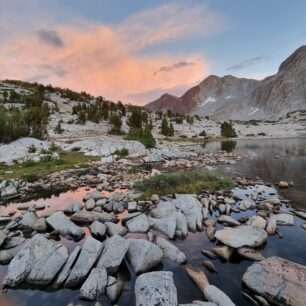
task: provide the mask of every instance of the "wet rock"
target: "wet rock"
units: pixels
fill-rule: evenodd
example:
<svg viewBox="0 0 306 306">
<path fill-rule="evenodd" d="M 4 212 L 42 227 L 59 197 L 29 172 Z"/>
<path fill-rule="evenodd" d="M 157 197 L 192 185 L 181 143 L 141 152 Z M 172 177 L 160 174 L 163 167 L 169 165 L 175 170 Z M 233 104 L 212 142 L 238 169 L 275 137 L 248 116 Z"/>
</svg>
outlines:
<svg viewBox="0 0 306 306">
<path fill-rule="evenodd" d="M 123 236 L 127 233 L 127 228 L 119 224 L 117 224 L 110 222 L 105 222 L 105 225 L 107 229 L 107 234 L 110 236 L 118 235 Z"/>
<path fill-rule="evenodd" d="M 89 224 L 95 221 L 98 221 L 103 223 L 106 222 L 114 222 L 116 223 L 118 221 L 115 215 L 103 212 L 104 213 L 101 213 L 93 211 L 79 211 L 72 215 L 70 219 L 71 219 L 71 221 L 81 224 Z"/>
<path fill-rule="evenodd" d="M 265 219 L 263 217 L 255 215 L 255 216 L 250 217 L 246 223 L 246 225 L 251 226 L 262 229 L 265 229 L 267 223 Z"/>
<path fill-rule="evenodd" d="M 294 214 L 301 218 L 306 220 L 306 213 L 302 211 L 294 211 Z"/>
<path fill-rule="evenodd" d="M 148 217 L 144 214 L 143 214 L 136 216 L 137 217 L 131 219 L 126 222 L 126 225 L 129 231 L 130 232 L 135 233 L 137 232 L 142 233 L 146 233 L 149 229 L 150 227 Z"/>
<path fill-rule="evenodd" d="M 225 215 L 222 215 L 218 218 L 218 222 L 221 223 L 225 223 L 230 226 L 236 226 L 240 225 L 240 222 L 233 218 L 233 217 Z"/>
<path fill-rule="evenodd" d="M 257 250 L 252 248 L 247 247 L 243 247 L 237 250 L 237 251 L 239 255 L 247 259 L 255 261 L 260 261 L 266 258 Z"/>
<path fill-rule="evenodd" d="M 203 264 L 209 271 L 214 273 L 218 273 L 218 270 L 217 270 L 212 262 L 208 260 L 205 260 L 202 262 Z"/>
<path fill-rule="evenodd" d="M 216 232 L 215 237 L 224 244 L 234 248 L 240 248 L 244 246 L 256 247 L 260 246 L 265 242 L 267 238 L 267 234 L 264 230 L 250 226 L 242 225 L 234 228 L 227 227 L 223 229 Z"/>
<path fill-rule="evenodd" d="M 85 204 L 85 207 L 87 211 L 90 211 L 94 209 L 95 207 L 95 200 L 92 198 L 91 198 L 87 200 Z"/>
<path fill-rule="evenodd" d="M 52 288 L 57 289 L 61 287 L 69 275 L 76 260 L 80 252 L 81 248 L 78 246 L 76 246 L 72 253 L 70 255 L 65 264 L 60 272 L 56 277 L 52 285 Z"/>
<path fill-rule="evenodd" d="M 165 257 L 180 264 L 181 264 L 187 261 L 187 258 L 185 254 L 179 250 L 176 246 L 172 244 L 168 241 L 167 240 L 160 237 L 158 237 L 156 238 L 156 242 L 157 246 L 163 251 L 164 258 Z"/>
<path fill-rule="evenodd" d="M 171 215 L 176 212 L 176 210 L 175 205 L 171 202 L 162 202 L 157 205 L 157 208 L 153 209 L 150 214 L 154 218 L 164 218 L 169 215 Z"/>
<path fill-rule="evenodd" d="M 80 297 L 84 299 L 91 300 L 96 300 L 100 298 L 101 296 L 105 294 L 105 290 L 107 285 L 107 273 L 104 267 L 101 267 L 97 268 L 93 268 L 88 277 L 82 286 L 80 290 Z"/>
<path fill-rule="evenodd" d="M 214 259 L 213 260 L 217 258 L 217 256 L 213 253 L 207 250 L 203 249 L 201 251 L 203 255 L 210 259 Z"/>
<path fill-rule="evenodd" d="M 186 270 L 187 273 L 190 277 L 196 284 L 203 293 L 205 297 L 208 301 L 213 303 L 219 306 L 236 306 L 226 294 L 216 287 L 212 285 L 210 285 L 206 276 L 202 271 L 195 269 L 187 265 Z"/>
<path fill-rule="evenodd" d="M 233 253 L 233 249 L 227 246 L 221 246 L 219 247 L 215 247 L 211 249 L 216 255 L 227 261 L 229 261 Z"/>
<path fill-rule="evenodd" d="M 85 235 L 85 232 L 79 227 L 72 222 L 65 216 L 63 212 L 59 211 L 54 213 L 51 216 L 46 219 L 47 224 L 60 233 L 60 235 L 67 238 L 68 239 L 72 239 L 77 241 L 82 239 Z"/>
<path fill-rule="evenodd" d="M 101 223 L 102 222 L 94 221 L 89 227 L 91 233 L 96 239 L 103 240 L 105 237 L 106 232 L 106 228 L 105 224 Z"/>
<path fill-rule="evenodd" d="M 179 194 L 181 195 L 176 195 L 176 199 L 172 201 L 175 204 L 176 208 L 180 210 L 185 216 L 187 221 L 188 229 L 193 232 L 195 232 L 198 230 L 202 230 L 202 220 L 203 218 L 201 209 L 202 207 L 201 203 L 194 197 L 192 195 L 188 195 L 188 194 L 183 195 Z"/>
<path fill-rule="evenodd" d="M 108 276 L 108 280 L 106 290 L 106 294 L 112 304 L 117 303 L 115 302 L 119 299 L 122 289 L 123 285 L 122 281 L 118 280 L 115 278 L 111 276 Z"/>
<path fill-rule="evenodd" d="M 117 271 L 128 249 L 129 245 L 129 240 L 125 239 L 118 235 L 114 235 L 114 236 L 108 239 L 104 242 L 103 250 L 101 256 L 98 261 L 97 266 L 98 267 L 105 267 L 108 273 L 111 274 L 115 274 Z"/>
<path fill-rule="evenodd" d="M 281 188 L 288 188 L 289 187 L 289 183 L 285 181 L 281 181 L 278 183 L 278 187 Z"/>
<path fill-rule="evenodd" d="M 276 305 L 287 306 L 297 306 L 305 304 L 306 296 L 306 267 L 279 257 L 273 256 L 252 265 L 247 269 L 242 278 L 243 283 L 256 295 L 264 297 L 267 301 Z"/>
<path fill-rule="evenodd" d="M 87 275 L 100 255 L 102 249 L 102 245 L 99 241 L 95 239 L 90 236 L 88 236 L 85 240 L 83 244 L 81 252 L 67 280 L 66 279 L 65 287 L 74 287 L 80 284 L 85 280 Z"/>
<path fill-rule="evenodd" d="M 149 223 L 154 229 L 159 231 L 168 237 L 168 238 L 173 239 L 175 235 L 176 225 L 176 214 L 172 214 L 170 215 L 169 215 L 165 218 L 160 219 L 154 218 L 149 217 Z"/>
<path fill-rule="evenodd" d="M 277 225 L 294 225 L 294 219 L 292 215 L 288 214 L 274 214 L 269 218 L 276 221 Z"/>
<path fill-rule="evenodd" d="M 10 253 L 8 251 L 2 250 L 4 251 L 0 251 L 0 263 L 1 265 L 5 265 L 9 264 L 11 260 L 12 260 L 14 256 Z"/>
<path fill-rule="evenodd" d="M 152 272 L 143 274 L 139 276 L 136 280 L 135 286 L 136 306 L 154 306 L 159 305 L 176 306 L 178 305 L 177 296 L 177 291 L 173 279 L 173 272 L 168 272 L 161 271 L 157 272 Z"/>
<path fill-rule="evenodd" d="M 127 255 L 128 260 L 137 274 L 145 272 L 156 266 L 160 263 L 163 253 L 161 249 L 152 243 L 146 240 L 142 239 L 129 239 L 129 245 Z"/>
</svg>

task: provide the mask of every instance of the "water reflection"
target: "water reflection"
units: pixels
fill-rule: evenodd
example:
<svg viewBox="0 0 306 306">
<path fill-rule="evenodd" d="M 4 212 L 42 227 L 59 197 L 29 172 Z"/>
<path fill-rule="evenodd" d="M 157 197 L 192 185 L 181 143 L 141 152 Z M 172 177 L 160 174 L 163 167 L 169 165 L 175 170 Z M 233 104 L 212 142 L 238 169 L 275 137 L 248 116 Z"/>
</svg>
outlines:
<svg viewBox="0 0 306 306">
<path fill-rule="evenodd" d="M 221 141 L 221 149 L 222 151 L 226 151 L 228 153 L 232 153 L 235 148 L 237 144 L 237 141 L 229 140 L 225 140 L 227 141 Z"/>
</svg>

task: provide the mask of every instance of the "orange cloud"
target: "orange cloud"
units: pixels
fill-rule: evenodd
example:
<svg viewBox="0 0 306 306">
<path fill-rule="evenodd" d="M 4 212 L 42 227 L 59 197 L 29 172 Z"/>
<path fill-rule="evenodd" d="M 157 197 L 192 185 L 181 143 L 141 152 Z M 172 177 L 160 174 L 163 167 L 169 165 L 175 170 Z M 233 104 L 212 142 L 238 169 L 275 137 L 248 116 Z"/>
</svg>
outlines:
<svg viewBox="0 0 306 306">
<path fill-rule="evenodd" d="M 40 37 L 35 32 L 18 36 L 6 41 L 0 52 L 0 69 L 1 77 L 35 81 L 89 92 L 96 95 L 101 95 L 114 100 L 143 104 L 153 98 L 149 93 L 168 91 L 174 88 L 185 88 L 201 79 L 208 74 L 210 66 L 207 60 L 199 54 L 180 55 L 161 53 L 155 55 L 142 53 L 142 48 L 151 45 L 192 35 L 199 35 L 201 30 L 206 35 L 222 30 L 221 18 L 205 7 L 192 8 L 188 9 L 177 4 L 170 4 L 129 17 L 119 25 L 109 26 L 83 21 L 76 25 L 64 25 L 53 27 L 51 31 L 40 32 Z M 45 39 L 41 39 L 42 32 L 48 34 Z M 185 62 L 193 65 L 176 65 Z M 175 67 L 172 69 L 163 69 L 163 67 Z M 162 69 L 163 73 L 153 73 Z"/>
</svg>

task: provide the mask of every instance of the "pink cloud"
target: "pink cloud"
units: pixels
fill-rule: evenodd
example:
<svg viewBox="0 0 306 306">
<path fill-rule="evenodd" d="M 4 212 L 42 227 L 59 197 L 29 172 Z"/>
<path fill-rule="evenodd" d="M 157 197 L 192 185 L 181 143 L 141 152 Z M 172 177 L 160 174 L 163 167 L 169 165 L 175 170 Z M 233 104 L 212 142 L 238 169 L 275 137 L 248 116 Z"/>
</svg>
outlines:
<svg viewBox="0 0 306 306">
<path fill-rule="evenodd" d="M 112 27 L 84 20 L 75 25 L 59 25 L 52 28 L 52 35 L 64 43 L 57 46 L 43 42 L 37 35 L 37 29 L 30 34 L 26 33 L 15 35 L 10 39 L 6 39 L 0 51 L 0 77 L 35 81 L 80 90 L 84 90 L 96 95 L 102 95 L 111 99 L 142 104 L 146 102 L 142 93 L 168 90 L 172 88 L 185 88 L 199 81 L 209 73 L 210 63 L 200 54 L 186 54 L 182 55 L 161 53 L 155 55 L 141 54 L 142 48 L 149 45 L 156 44 L 172 39 L 179 39 L 193 35 L 208 35 L 223 30 L 223 24 L 219 16 L 205 7 L 194 7 L 190 8 L 177 4 L 170 4 L 147 11 L 142 12 L 128 18 L 120 24 Z M 153 74 L 163 67 L 175 66 L 179 62 L 194 63 L 190 65 L 181 66 L 179 70 L 173 69 L 163 73 Z"/>
</svg>

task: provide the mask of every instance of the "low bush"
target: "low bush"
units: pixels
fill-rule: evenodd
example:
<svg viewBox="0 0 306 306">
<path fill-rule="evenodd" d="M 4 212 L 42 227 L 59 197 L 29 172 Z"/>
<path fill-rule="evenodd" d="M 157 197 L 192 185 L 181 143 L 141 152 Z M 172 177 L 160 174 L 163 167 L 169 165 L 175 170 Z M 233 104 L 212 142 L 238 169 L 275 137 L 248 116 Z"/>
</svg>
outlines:
<svg viewBox="0 0 306 306">
<path fill-rule="evenodd" d="M 136 128 L 130 129 L 128 134 L 126 135 L 125 139 L 128 140 L 136 140 L 144 144 L 146 148 L 153 148 L 156 146 L 156 142 L 152 134 L 150 129 L 147 127 L 145 128 Z"/>
</svg>

